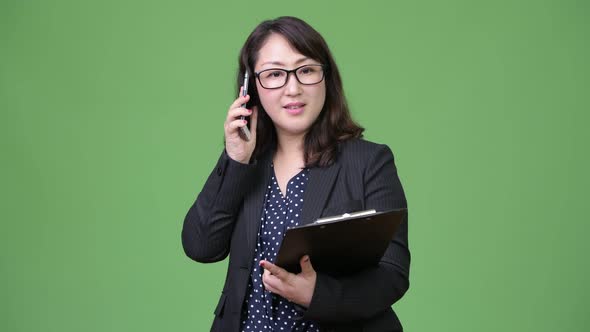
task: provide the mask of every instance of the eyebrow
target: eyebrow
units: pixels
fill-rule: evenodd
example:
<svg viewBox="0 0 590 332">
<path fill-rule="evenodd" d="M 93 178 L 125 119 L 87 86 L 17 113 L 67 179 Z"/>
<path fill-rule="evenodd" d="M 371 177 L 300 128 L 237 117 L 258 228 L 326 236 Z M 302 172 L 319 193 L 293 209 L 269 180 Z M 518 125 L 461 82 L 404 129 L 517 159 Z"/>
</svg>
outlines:
<svg viewBox="0 0 590 332">
<path fill-rule="evenodd" d="M 279 61 L 267 61 L 269 62 L 262 63 L 261 66 L 267 65 L 269 64 L 271 65 L 286 66 L 285 64 Z M 301 58 L 296 61 L 295 62 L 296 65 L 311 59 L 307 57 L 302 57 L 304 58 Z"/>
</svg>

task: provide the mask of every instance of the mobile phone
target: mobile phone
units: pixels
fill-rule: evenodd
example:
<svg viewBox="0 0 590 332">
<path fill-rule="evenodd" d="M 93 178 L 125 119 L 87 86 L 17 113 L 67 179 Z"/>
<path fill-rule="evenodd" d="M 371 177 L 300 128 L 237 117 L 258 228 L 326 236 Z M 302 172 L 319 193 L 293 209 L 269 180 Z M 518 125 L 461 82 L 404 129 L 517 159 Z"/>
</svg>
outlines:
<svg viewBox="0 0 590 332">
<path fill-rule="evenodd" d="M 242 96 L 246 96 L 248 92 L 248 87 L 249 75 L 247 69 L 244 75 L 244 79 L 242 92 Z M 240 127 L 240 131 L 241 131 L 243 137 L 246 141 L 250 141 L 251 136 L 250 131 L 247 124 L 246 126 Z M 241 121 L 242 120 L 246 120 L 246 116 L 240 116 Z M 241 105 L 242 108 L 246 108 L 246 103 L 245 103 Z"/>
</svg>

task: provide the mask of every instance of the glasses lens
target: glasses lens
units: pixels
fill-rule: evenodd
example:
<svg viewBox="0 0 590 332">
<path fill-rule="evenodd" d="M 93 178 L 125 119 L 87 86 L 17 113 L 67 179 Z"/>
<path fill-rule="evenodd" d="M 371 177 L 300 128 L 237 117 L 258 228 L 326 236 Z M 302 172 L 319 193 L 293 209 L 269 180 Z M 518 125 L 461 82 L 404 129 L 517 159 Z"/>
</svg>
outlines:
<svg viewBox="0 0 590 332">
<path fill-rule="evenodd" d="M 263 87 L 271 89 L 280 87 L 284 85 L 286 81 L 287 77 L 287 72 L 277 69 L 271 69 L 260 72 L 259 77 L 260 82 Z"/>
<path fill-rule="evenodd" d="M 318 65 L 310 65 L 299 68 L 296 72 L 297 78 L 303 84 L 316 84 L 320 82 L 323 78 L 323 71 L 322 66 Z"/>
</svg>

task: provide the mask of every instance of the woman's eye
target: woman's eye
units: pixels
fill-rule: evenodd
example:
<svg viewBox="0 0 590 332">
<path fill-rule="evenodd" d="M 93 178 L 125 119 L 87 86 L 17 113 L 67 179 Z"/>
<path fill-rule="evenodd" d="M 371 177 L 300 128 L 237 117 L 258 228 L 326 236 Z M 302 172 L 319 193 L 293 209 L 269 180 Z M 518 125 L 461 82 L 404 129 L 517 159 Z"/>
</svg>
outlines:
<svg viewBox="0 0 590 332">
<path fill-rule="evenodd" d="M 310 67 L 305 67 L 300 70 L 301 75 L 302 74 L 310 74 L 314 72 L 314 69 Z"/>
<path fill-rule="evenodd" d="M 270 71 L 272 72 L 268 72 L 266 76 L 268 78 L 277 78 L 283 76 L 283 72 L 281 71 Z"/>
</svg>

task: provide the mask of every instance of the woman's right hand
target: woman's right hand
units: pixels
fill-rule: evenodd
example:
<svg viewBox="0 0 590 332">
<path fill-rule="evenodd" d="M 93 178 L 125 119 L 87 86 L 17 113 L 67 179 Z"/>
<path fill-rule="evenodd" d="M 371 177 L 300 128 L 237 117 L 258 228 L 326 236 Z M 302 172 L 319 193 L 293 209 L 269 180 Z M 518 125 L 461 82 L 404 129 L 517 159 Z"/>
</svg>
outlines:
<svg viewBox="0 0 590 332">
<path fill-rule="evenodd" d="M 248 165 L 256 144 L 256 130 L 258 110 L 256 106 L 250 110 L 241 107 L 241 105 L 247 103 L 250 98 L 249 94 L 241 97 L 243 86 L 240 90 L 240 96 L 233 102 L 228 111 L 225 123 L 224 122 L 225 140 L 225 144 L 226 152 L 231 159 Z M 247 125 L 247 120 L 240 120 L 240 116 L 249 116 L 250 130 L 251 135 L 249 141 L 245 140 L 240 132 L 240 128 Z"/>
</svg>

